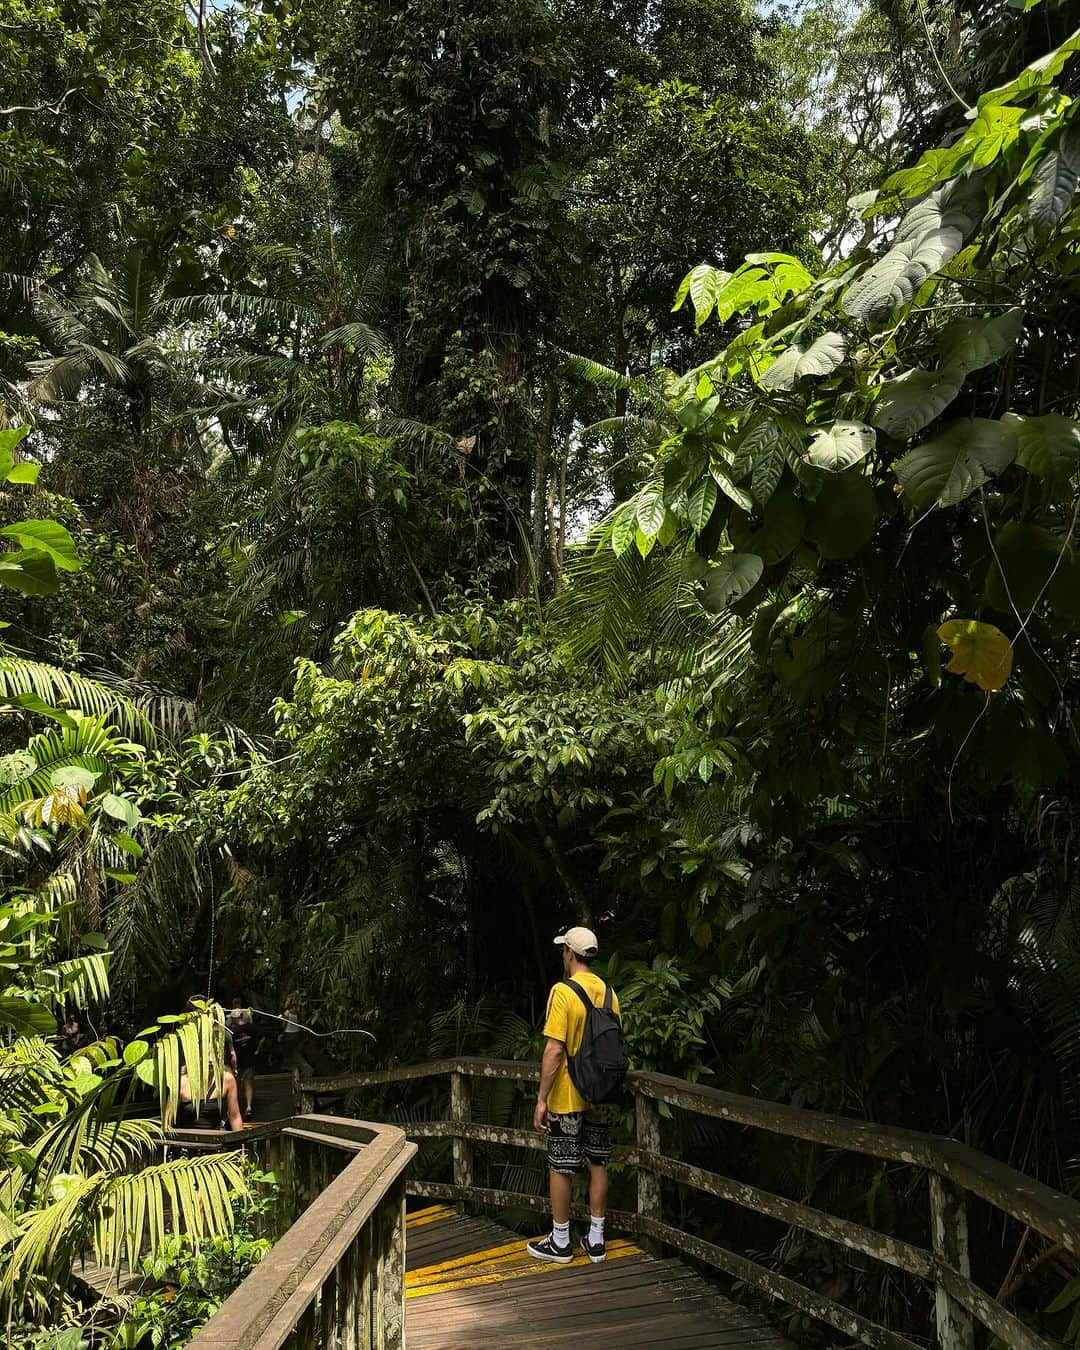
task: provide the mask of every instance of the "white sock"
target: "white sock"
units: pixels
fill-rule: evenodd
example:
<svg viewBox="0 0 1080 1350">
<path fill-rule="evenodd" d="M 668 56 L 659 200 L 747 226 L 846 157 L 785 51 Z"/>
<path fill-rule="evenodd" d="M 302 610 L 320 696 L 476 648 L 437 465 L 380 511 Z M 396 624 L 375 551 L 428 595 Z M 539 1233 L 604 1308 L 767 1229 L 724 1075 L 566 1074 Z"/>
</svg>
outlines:
<svg viewBox="0 0 1080 1350">
<path fill-rule="evenodd" d="M 588 1239 L 590 1245 L 604 1244 L 605 1216 L 600 1216 L 590 1215 L 590 1223 Z"/>
<path fill-rule="evenodd" d="M 562 1247 L 569 1245 L 570 1239 L 570 1222 L 561 1223 L 553 1222 L 553 1240 L 556 1245 Z"/>
</svg>

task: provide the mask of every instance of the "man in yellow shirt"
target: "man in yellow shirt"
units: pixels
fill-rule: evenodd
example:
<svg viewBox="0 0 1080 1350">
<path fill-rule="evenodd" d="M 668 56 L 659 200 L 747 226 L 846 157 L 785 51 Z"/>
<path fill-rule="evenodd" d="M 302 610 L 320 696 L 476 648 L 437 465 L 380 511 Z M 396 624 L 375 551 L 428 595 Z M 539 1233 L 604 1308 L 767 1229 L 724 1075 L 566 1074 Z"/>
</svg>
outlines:
<svg viewBox="0 0 1080 1350">
<path fill-rule="evenodd" d="M 549 995 L 543 1032 L 546 1038 L 541 1064 L 541 1078 L 534 1116 L 534 1128 L 546 1135 L 553 1228 L 548 1237 L 528 1243 L 528 1254 L 539 1260 L 569 1265 L 573 1258 L 570 1230 L 572 1176 L 589 1165 L 590 1229 L 580 1244 L 591 1262 L 602 1262 L 606 1254 L 604 1231 L 608 1187 L 607 1164 L 611 1155 L 610 1131 L 605 1108 L 592 1106 L 581 1096 L 570 1077 L 566 1060 L 580 1051 L 585 1025 L 585 1007 L 579 995 L 564 982 L 554 985 Z M 564 976 L 582 988 L 595 1007 L 603 1006 L 608 987 L 589 969 L 599 950 L 595 934 L 588 929 L 576 926 L 554 939 L 562 948 Z M 618 999 L 612 994 L 612 1011 L 619 1013 Z"/>
</svg>

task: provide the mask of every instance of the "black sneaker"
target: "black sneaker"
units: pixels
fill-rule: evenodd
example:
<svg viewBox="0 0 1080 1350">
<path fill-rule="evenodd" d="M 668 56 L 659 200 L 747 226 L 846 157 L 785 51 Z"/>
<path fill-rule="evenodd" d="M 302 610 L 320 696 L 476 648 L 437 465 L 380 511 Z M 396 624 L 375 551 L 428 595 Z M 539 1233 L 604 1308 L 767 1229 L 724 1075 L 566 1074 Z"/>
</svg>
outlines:
<svg viewBox="0 0 1080 1350">
<path fill-rule="evenodd" d="M 573 1259 L 573 1252 L 572 1247 L 569 1243 L 564 1246 L 556 1245 L 553 1234 L 549 1234 L 546 1238 L 532 1241 L 527 1244 L 527 1252 L 533 1258 L 541 1261 L 562 1264 L 570 1264 Z"/>
<path fill-rule="evenodd" d="M 597 1243 L 590 1243 L 588 1235 L 583 1235 L 580 1241 L 581 1248 L 592 1263 L 603 1263 L 606 1259 L 606 1244 L 604 1240 Z"/>
</svg>

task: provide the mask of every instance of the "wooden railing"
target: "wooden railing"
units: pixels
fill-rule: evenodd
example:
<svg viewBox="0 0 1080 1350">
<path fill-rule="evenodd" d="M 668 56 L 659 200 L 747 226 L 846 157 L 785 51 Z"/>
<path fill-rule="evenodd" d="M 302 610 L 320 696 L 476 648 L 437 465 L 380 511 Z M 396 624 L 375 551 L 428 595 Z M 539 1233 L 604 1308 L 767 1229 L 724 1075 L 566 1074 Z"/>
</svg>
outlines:
<svg viewBox="0 0 1080 1350">
<path fill-rule="evenodd" d="M 746 1097 L 649 1072 L 635 1072 L 627 1080 L 634 1103 L 636 1144 L 616 1151 L 616 1158 L 637 1169 L 636 1210 L 609 1212 L 613 1224 L 652 1243 L 665 1245 L 719 1270 L 877 1350 L 921 1350 L 911 1339 L 760 1263 L 665 1221 L 662 1184 L 665 1180 L 750 1210 L 888 1265 L 932 1286 L 938 1344 L 942 1350 L 974 1350 L 979 1325 L 998 1336 L 1013 1350 L 1054 1350 L 971 1278 L 967 1212 L 968 1197 L 976 1197 L 1071 1256 L 1080 1256 L 1080 1203 L 956 1141 L 934 1135 L 883 1126 Z M 660 1105 L 921 1170 L 926 1175 L 930 1247 L 924 1248 L 714 1172 L 663 1155 L 660 1140 Z M 473 1147 L 476 1142 L 543 1150 L 545 1140 L 532 1131 L 492 1125 L 472 1119 L 471 1088 L 475 1080 L 537 1081 L 539 1069 L 527 1063 L 459 1058 L 372 1072 L 299 1082 L 301 1109 L 312 1110 L 317 1095 L 361 1092 L 386 1085 L 439 1076 L 449 1077 L 449 1119 L 406 1124 L 411 1139 L 446 1138 L 452 1141 L 453 1182 L 410 1178 L 406 1190 L 411 1194 L 488 1208 L 549 1209 L 547 1198 L 474 1185 Z"/>
<path fill-rule="evenodd" d="M 404 1347 L 404 1240 L 405 1170 L 417 1150 L 399 1127 L 310 1113 L 233 1134 L 216 1131 L 178 1131 L 171 1137 L 177 1145 L 253 1146 L 282 1179 L 287 1207 L 301 1214 L 189 1345 L 199 1350 L 392 1350 Z"/>
</svg>

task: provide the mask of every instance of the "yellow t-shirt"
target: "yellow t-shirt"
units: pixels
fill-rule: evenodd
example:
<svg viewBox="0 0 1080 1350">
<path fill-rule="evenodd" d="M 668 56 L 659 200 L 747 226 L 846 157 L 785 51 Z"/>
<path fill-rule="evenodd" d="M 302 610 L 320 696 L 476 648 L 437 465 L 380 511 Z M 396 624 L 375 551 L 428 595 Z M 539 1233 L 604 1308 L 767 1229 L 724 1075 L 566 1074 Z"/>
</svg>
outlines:
<svg viewBox="0 0 1080 1350">
<path fill-rule="evenodd" d="M 584 1111 L 590 1107 L 572 1083 L 567 1066 L 567 1055 L 575 1055 L 580 1048 L 583 1036 L 586 1012 L 580 997 L 563 983 L 554 985 L 549 995 L 543 1036 L 563 1042 L 566 1052 L 555 1077 L 548 1099 L 548 1108 L 554 1114 L 565 1114 Z M 588 971 L 581 971 L 570 977 L 583 988 L 595 1006 L 602 1007 L 606 986 L 600 977 Z M 612 1007 L 614 1012 L 619 1013 L 618 997 L 612 992 Z"/>
</svg>

